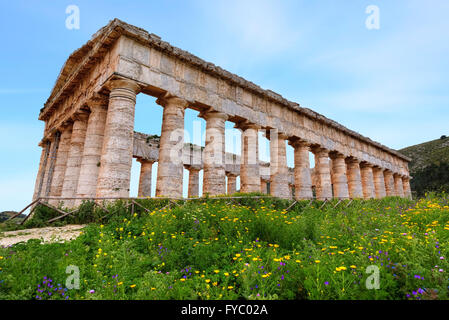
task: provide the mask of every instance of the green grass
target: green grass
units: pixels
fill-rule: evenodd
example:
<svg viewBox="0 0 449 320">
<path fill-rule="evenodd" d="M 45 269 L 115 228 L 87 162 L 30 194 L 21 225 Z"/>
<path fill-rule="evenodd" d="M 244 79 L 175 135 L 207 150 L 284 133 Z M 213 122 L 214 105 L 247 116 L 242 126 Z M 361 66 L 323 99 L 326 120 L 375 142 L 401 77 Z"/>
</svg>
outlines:
<svg viewBox="0 0 449 320">
<path fill-rule="evenodd" d="M 84 205 L 79 215 L 59 224 L 91 222 L 78 239 L 62 244 L 42 244 L 37 239 L 0 250 L 0 299 L 83 299 L 418 299 L 448 299 L 448 267 L 449 207 L 447 194 L 437 196 L 431 195 L 416 203 L 405 199 L 393 198 L 365 201 L 354 201 L 348 206 L 344 203 L 331 202 L 320 209 L 322 203 L 299 202 L 287 212 L 290 202 L 273 198 L 228 200 L 224 199 L 204 199 L 167 207 L 167 200 L 140 200 L 150 213 L 136 207 L 134 215 L 121 201 L 109 206 L 110 215 L 98 222 L 105 214 L 88 202 Z M 70 264 L 80 269 L 80 289 L 66 290 L 67 268 Z M 366 282 L 370 274 L 366 273 L 366 268 L 372 265 L 379 267 L 380 285 L 379 290 L 367 289 Z M 55 214 L 44 208 L 38 208 L 35 217 L 27 222 L 27 226 L 42 226 L 47 219 Z M 52 296 L 48 294 L 48 279 L 52 279 Z"/>
</svg>

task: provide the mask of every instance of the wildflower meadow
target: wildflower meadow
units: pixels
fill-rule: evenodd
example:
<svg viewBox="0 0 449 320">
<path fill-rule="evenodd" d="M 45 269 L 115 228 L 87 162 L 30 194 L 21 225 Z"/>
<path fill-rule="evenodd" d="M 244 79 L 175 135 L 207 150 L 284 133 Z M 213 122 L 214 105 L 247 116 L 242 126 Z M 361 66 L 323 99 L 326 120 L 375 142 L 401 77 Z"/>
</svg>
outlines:
<svg viewBox="0 0 449 320">
<path fill-rule="evenodd" d="M 78 215 L 55 224 L 90 222 L 76 240 L 63 243 L 42 243 L 37 239 L 0 249 L 0 299 L 72 300 L 85 299 L 243 299 L 251 300 L 278 299 L 447 299 L 449 280 L 448 250 L 449 224 L 449 196 L 443 195 L 430 195 L 417 201 L 392 197 L 379 200 L 333 201 L 328 203 L 303 201 L 291 206 L 291 202 L 268 197 L 257 198 L 245 197 L 236 200 L 215 198 L 173 203 L 158 199 L 138 200 L 142 207 L 131 209 L 119 201 L 108 206 L 109 212 L 106 216 L 90 203 L 84 203 Z M 46 218 L 56 214 L 44 207 L 38 207 L 34 217 L 26 222 L 25 227 L 41 226 Z M 370 286 L 373 269 L 378 271 L 378 286 Z M 68 272 L 68 266 L 80 274 Z"/>
</svg>

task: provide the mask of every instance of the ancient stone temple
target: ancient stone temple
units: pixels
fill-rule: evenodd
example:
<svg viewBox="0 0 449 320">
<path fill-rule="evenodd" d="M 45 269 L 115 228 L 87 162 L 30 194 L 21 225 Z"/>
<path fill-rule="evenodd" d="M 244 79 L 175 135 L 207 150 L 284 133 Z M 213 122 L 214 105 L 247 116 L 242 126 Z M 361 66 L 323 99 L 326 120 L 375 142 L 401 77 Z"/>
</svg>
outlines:
<svg viewBox="0 0 449 320">
<path fill-rule="evenodd" d="M 83 46 L 70 56 L 61 71 L 49 98 L 40 112 L 39 119 L 46 123 L 41 143 L 42 153 L 33 197 L 64 197 L 66 206 L 74 206 L 84 198 L 112 198 L 129 196 L 132 159 L 137 158 L 141 164 L 139 196 L 149 196 L 151 191 L 151 175 L 153 162 L 158 162 L 156 196 L 171 197 L 182 197 L 184 167 L 189 170 L 189 197 L 199 195 L 199 171 L 203 170 L 203 193 L 214 195 L 234 192 L 236 177 L 240 176 L 241 192 L 268 192 L 277 197 L 286 198 L 309 199 L 315 196 L 319 199 L 378 198 L 394 196 L 411 197 L 408 163 L 410 159 L 315 112 L 233 74 L 163 41 L 160 37 L 115 19 L 99 31 Z M 152 95 L 163 108 L 161 135 L 156 142 L 134 131 L 134 122 L 136 98 L 138 94 Z M 196 110 L 206 122 L 206 145 L 202 147 L 184 144 L 184 115 L 186 107 Z M 242 151 L 240 156 L 225 153 L 225 121 L 235 122 L 235 127 L 241 131 Z M 258 134 L 262 130 L 270 142 L 270 163 L 262 163 L 259 159 Z M 287 168 L 286 151 L 288 143 L 294 148 L 294 168 Z M 309 152 L 314 153 L 315 169 L 310 169 Z"/>
</svg>

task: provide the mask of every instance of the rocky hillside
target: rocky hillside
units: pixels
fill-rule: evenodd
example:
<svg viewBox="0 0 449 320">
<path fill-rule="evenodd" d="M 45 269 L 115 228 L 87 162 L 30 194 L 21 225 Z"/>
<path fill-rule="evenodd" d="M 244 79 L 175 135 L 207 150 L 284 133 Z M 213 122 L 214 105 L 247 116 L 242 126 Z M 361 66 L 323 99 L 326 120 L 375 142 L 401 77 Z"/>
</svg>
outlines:
<svg viewBox="0 0 449 320">
<path fill-rule="evenodd" d="M 411 158 L 412 160 L 409 165 L 410 173 L 413 178 L 411 181 L 412 190 L 416 192 L 419 197 L 427 191 L 449 191 L 449 137 L 444 135 L 438 139 L 412 146 L 399 150 L 403 154 Z"/>
</svg>

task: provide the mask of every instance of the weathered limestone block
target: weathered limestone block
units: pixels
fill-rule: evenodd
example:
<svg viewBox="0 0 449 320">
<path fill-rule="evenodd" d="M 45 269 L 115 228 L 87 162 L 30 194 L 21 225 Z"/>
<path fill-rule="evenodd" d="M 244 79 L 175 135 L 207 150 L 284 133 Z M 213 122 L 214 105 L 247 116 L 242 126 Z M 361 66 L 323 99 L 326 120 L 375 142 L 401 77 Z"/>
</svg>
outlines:
<svg viewBox="0 0 449 320">
<path fill-rule="evenodd" d="M 66 166 L 71 144 L 71 140 L 72 130 L 73 123 L 69 123 L 65 128 L 61 128 L 61 135 L 54 170 L 53 178 L 51 186 L 50 196 L 59 197 L 61 196 L 65 175 L 66 170 Z M 49 204 L 57 205 L 59 201 L 57 200 L 51 200 Z"/>
<path fill-rule="evenodd" d="M 332 190 L 330 169 L 329 150 L 319 147 L 311 149 L 315 156 L 315 166 L 317 182 L 316 185 L 316 198 L 319 200 L 326 200 L 332 198 Z"/>
<path fill-rule="evenodd" d="M 385 186 L 386 190 L 386 195 L 389 196 L 394 196 L 396 195 L 395 190 L 393 174 L 390 170 L 385 170 L 384 173 Z"/>
<path fill-rule="evenodd" d="M 77 188 L 85 140 L 87 127 L 88 114 L 84 113 L 79 113 L 74 119 L 70 144 L 70 148 L 67 159 L 64 180 L 61 195 L 63 197 L 75 197 Z M 74 206 L 74 200 L 69 199 L 67 200 L 63 200 L 65 206 L 69 208 Z"/>
<path fill-rule="evenodd" d="M 361 169 L 362 185 L 364 198 L 367 199 L 371 199 L 376 197 L 375 190 L 373 174 L 373 166 L 370 164 L 364 162 L 360 164 Z"/>
<path fill-rule="evenodd" d="M 383 169 L 379 167 L 375 166 L 377 167 L 373 167 L 374 184 L 375 188 L 376 198 L 379 199 L 386 197 L 386 192 L 384 176 Z"/>
<path fill-rule="evenodd" d="M 351 199 L 362 198 L 363 198 L 363 191 L 361 177 L 360 167 L 360 163 L 357 159 L 353 158 L 348 158 L 346 159 L 347 167 L 347 171 L 349 195 Z"/>
<path fill-rule="evenodd" d="M 332 162 L 332 175 L 331 175 L 333 187 L 334 197 L 340 199 L 349 199 L 349 192 L 347 174 L 347 169 L 344 154 L 333 153 L 331 154 Z"/>
<path fill-rule="evenodd" d="M 208 194 L 212 196 L 220 195 L 226 193 L 225 157 L 225 122 L 227 119 L 227 115 L 220 112 L 211 111 L 202 115 L 206 120 L 206 136 L 205 147 L 203 153 L 203 194 Z"/>
<path fill-rule="evenodd" d="M 110 91 L 109 96 L 109 102 L 103 141 L 102 153 L 101 157 L 96 194 L 97 197 L 128 197 L 130 186 L 130 175 L 132 162 L 133 144 L 134 122 L 136 95 L 140 89 L 138 85 L 134 81 L 117 79 L 111 81 L 109 84 Z"/>
<path fill-rule="evenodd" d="M 236 175 L 231 173 L 228 173 L 227 176 L 227 194 L 231 195 L 235 193 L 236 191 Z"/>
<path fill-rule="evenodd" d="M 411 199 L 412 199 L 412 197 L 410 185 L 410 178 L 406 176 L 402 178 L 404 193 L 404 197 Z"/>
<path fill-rule="evenodd" d="M 240 170 L 240 186 L 241 184 L 240 192 L 246 193 L 255 192 L 260 192 L 261 186 L 259 162 L 258 141 L 258 134 L 259 126 L 248 124 L 238 126 L 242 130 L 241 143 L 242 152 Z"/>
<path fill-rule="evenodd" d="M 158 171 L 157 175 L 156 196 L 167 197 L 182 197 L 183 181 L 183 163 L 184 129 L 184 119 L 185 109 L 188 105 L 187 101 L 167 93 L 164 97 L 158 99 L 157 103 L 164 107 L 159 152 Z"/>
<path fill-rule="evenodd" d="M 288 170 L 286 156 L 286 144 L 285 140 L 288 138 L 286 135 L 280 133 L 276 130 L 270 130 L 270 191 L 271 195 L 281 198 L 289 199 L 290 195 L 288 179 Z"/>
<path fill-rule="evenodd" d="M 199 197 L 199 173 L 201 169 L 198 167 L 191 166 L 187 166 L 187 170 L 189 171 L 188 190 L 188 197 L 190 198 Z"/>
<path fill-rule="evenodd" d="M 294 172 L 295 194 L 295 199 L 299 200 L 306 199 L 313 199 L 312 186 L 312 180 L 311 175 L 309 154 L 310 148 L 309 144 L 302 141 L 297 141 L 291 144 L 294 149 Z"/>
<path fill-rule="evenodd" d="M 394 189 L 395 195 L 400 197 L 404 197 L 404 191 L 402 179 L 401 175 L 396 173 L 393 175 L 394 181 Z"/>
<path fill-rule="evenodd" d="M 152 166 L 154 162 L 142 159 L 137 160 L 141 163 L 141 166 L 139 182 L 138 197 L 151 197 L 151 193 L 152 171 Z"/>
<path fill-rule="evenodd" d="M 77 190 L 77 197 L 96 197 L 97 183 L 100 167 L 104 137 L 106 122 L 108 101 L 106 97 L 97 97 L 89 102 L 88 105 L 91 111 L 88 121 L 80 172 Z M 83 200 L 76 200 L 75 205 L 81 204 Z"/>
</svg>

